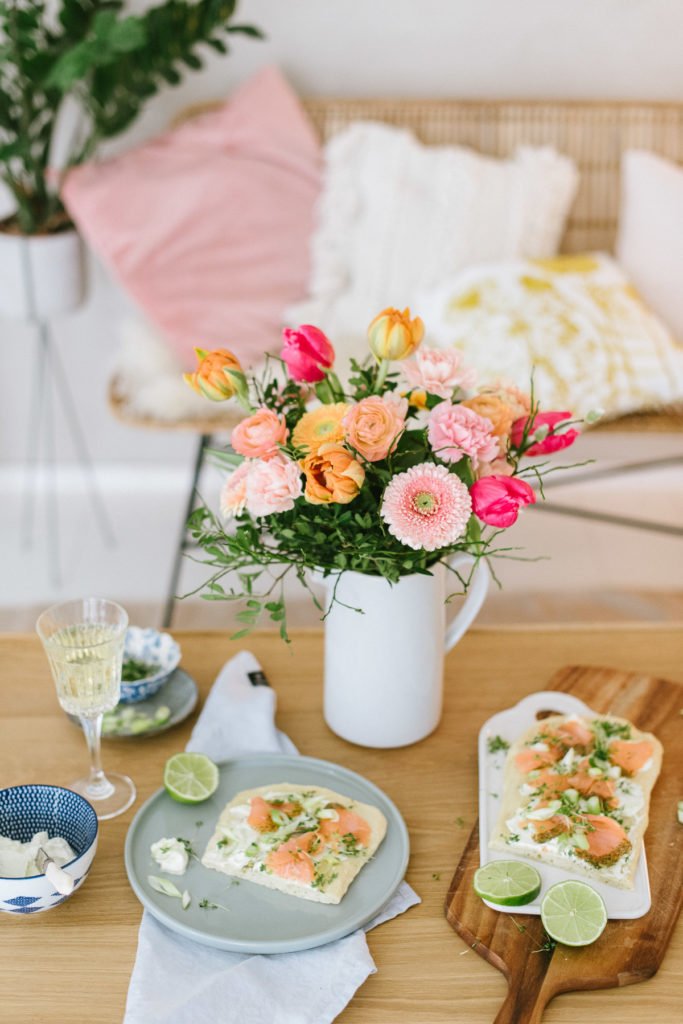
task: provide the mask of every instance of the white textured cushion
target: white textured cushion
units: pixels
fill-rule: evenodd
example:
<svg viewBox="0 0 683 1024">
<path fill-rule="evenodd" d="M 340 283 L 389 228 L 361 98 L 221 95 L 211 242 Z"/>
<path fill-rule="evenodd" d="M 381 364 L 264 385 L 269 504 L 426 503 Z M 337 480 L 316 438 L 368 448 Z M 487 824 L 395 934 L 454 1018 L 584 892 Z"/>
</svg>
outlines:
<svg viewBox="0 0 683 1024">
<path fill-rule="evenodd" d="M 533 374 L 535 395 L 544 409 L 571 410 L 579 417 L 600 408 L 610 417 L 683 399 L 683 348 L 677 344 L 662 321 L 648 309 L 617 264 L 605 254 L 593 254 L 483 266 L 463 272 L 446 285 L 423 295 L 417 310 L 426 322 L 428 344 L 457 347 L 464 352 L 467 362 L 478 370 L 480 385 L 506 379 L 527 391 Z"/>
<path fill-rule="evenodd" d="M 318 226 L 313 238 L 310 300 L 289 310 L 289 320 L 316 323 L 331 334 L 339 349 L 345 339 L 362 338 L 369 319 L 387 305 L 404 307 L 413 303 L 420 290 L 443 283 L 469 264 L 509 258 L 550 256 L 556 252 L 577 186 L 577 172 L 572 162 L 549 148 L 521 147 L 509 160 L 492 159 L 464 147 L 422 145 L 407 131 L 378 123 L 358 122 L 327 143 L 324 187 L 318 210 Z"/>
<path fill-rule="evenodd" d="M 622 166 L 622 194 L 617 252 L 619 261 L 655 312 L 664 319 L 679 341 L 683 341 L 683 168 L 650 152 L 631 149 L 624 155 Z"/>
</svg>

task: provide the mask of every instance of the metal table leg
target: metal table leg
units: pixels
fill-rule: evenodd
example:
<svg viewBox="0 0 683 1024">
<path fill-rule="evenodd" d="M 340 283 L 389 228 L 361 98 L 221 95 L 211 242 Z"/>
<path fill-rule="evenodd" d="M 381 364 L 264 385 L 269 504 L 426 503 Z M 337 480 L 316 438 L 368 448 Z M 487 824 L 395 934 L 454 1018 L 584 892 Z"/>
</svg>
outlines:
<svg viewBox="0 0 683 1024">
<path fill-rule="evenodd" d="M 171 627 L 184 553 L 187 548 L 187 522 L 194 509 L 196 492 L 207 448 L 212 444 L 212 435 L 202 433 L 200 437 L 194 463 L 193 473 L 184 515 L 178 544 L 176 550 L 162 620 L 162 627 L 167 628 Z"/>
</svg>

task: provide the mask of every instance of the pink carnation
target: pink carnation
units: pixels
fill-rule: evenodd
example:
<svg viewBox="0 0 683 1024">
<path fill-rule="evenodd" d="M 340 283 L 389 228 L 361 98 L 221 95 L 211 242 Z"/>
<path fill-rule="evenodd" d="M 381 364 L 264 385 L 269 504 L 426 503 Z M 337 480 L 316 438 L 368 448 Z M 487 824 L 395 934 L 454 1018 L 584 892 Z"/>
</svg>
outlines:
<svg viewBox="0 0 683 1024">
<path fill-rule="evenodd" d="M 428 426 L 428 438 L 435 455 L 444 462 L 453 463 L 457 462 L 465 456 L 469 456 L 475 470 L 480 462 L 490 462 L 499 455 L 498 439 L 492 433 L 492 425 L 491 421 L 463 405 L 455 405 L 446 401 L 436 406 L 430 414 Z"/>
<path fill-rule="evenodd" d="M 362 399 L 356 404 L 350 407 L 342 422 L 346 432 L 346 441 L 364 458 L 370 462 L 376 462 L 386 458 L 390 451 L 394 450 L 405 427 L 405 419 L 408 409 L 408 401 L 389 393 L 382 396 L 372 396 Z"/>
<path fill-rule="evenodd" d="M 260 517 L 292 510 L 295 501 L 302 493 L 301 471 L 297 463 L 278 455 L 266 461 L 258 460 L 250 460 L 246 484 L 246 509 L 253 517 Z"/>
<path fill-rule="evenodd" d="M 232 431 L 231 440 L 231 445 L 236 452 L 248 458 L 260 458 L 266 460 L 278 454 L 278 445 L 284 444 L 287 440 L 288 432 L 284 417 L 279 416 L 272 410 L 265 408 L 260 408 L 255 413 L 241 421 Z"/>
<path fill-rule="evenodd" d="M 445 467 L 427 463 L 423 463 L 395 476 L 386 488 L 381 508 L 381 515 L 387 524 L 390 533 L 402 543 L 416 550 L 434 551 L 453 545 L 465 532 L 471 512 L 471 501 L 467 488 L 458 477 Z"/>
<path fill-rule="evenodd" d="M 229 518 L 240 514 L 245 509 L 247 498 L 247 480 L 250 469 L 250 461 L 244 461 L 230 475 L 223 486 L 220 497 L 220 508 L 223 518 Z"/>
<path fill-rule="evenodd" d="M 447 399 L 452 397 L 454 390 L 458 387 L 466 389 L 473 387 L 476 380 L 476 369 L 462 367 L 463 355 L 458 350 L 450 349 L 445 350 L 422 348 L 417 351 L 414 362 L 405 364 L 403 368 L 406 376 L 412 388 L 424 390 L 431 394 Z"/>
<path fill-rule="evenodd" d="M 520 508 L 536 502 L 535 492 L 526 481 L 513 477 L 489 476 L 475 482 L 470 489 L 473 511 L 482 522 L 498 528 L 507 528 L 516 522 Z"/>
</svg>

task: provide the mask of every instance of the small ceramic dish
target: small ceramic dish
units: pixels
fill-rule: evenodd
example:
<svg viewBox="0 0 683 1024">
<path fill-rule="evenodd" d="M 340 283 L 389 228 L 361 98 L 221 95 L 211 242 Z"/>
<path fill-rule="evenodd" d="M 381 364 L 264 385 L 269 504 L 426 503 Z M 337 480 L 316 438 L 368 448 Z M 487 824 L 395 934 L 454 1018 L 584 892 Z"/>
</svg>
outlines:
<svg viewBox="0 0 683 1024">
<path fill-rule="evenodd" d="M 62 867 L 74 878 L 74 892 L 78 890 L 87 876 L 97 848 L 98 824 L 96 813 L 91 804 L 77 793 L 59 786 L 33 784 L 16 786 L 0 790 L 0 835 L 23 842 L 29 842 L 37 832 L 47 832 L 50 838 L 60 835 L 78 855 Z M 25 877 L 0 877 L 0 911 L 17 914 L 32 914 L 48 910 L 60 904 L 70 897 L 59 894 L 44 874 Z"/>
<path fill-rule="evenodd" d="M 152 666 L 154 671 L 143 678 L 133 681 L 122 681 L 120 703 L 129 704 L 148 699 L 156 693 L 176 669 L 181 659 L 181 649 L 171 635 L 154 629 L 131 626 L 126 632 L 123 660 L 131 659 Z"/>
</svg>

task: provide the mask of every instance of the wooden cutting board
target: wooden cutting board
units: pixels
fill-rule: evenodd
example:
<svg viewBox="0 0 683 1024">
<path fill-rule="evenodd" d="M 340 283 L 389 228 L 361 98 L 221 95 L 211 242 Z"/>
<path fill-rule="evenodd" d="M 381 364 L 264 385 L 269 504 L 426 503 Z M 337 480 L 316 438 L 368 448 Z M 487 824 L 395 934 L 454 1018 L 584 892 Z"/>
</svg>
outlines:
<svg viewBox="0 0 683 1024">
<path fill-rule="evenodd" d="M 473 893 L 472 878 L 480 863 L 478 821 L 474 826 L 446 897 L 446 918 L 467 944 L 507 976 L 509 991 L 494 1024 L 540 1024 L 545 1007 L 556 994 L 575 990 L 617 987 L 644 981 L 658 971 L 683 902 L 683 826 L 677 822 L 677 803 L 683 796 L 683 686 L 673 682 L 606 668 L 568 667 L 557 672 L 546 688 L 570 692 L 597 712 L 629 718 L 639 729 L 655 733 L 664 746 L 663 770 L 652 794 L 649 826 L 645 839 L 652 899 L 651 911 L 640 919 L 609 922 L 599 940 L 587 947 L 576 949 L 558 946 L 552 952 L 543 948 L 546 936 L 539 916 L 501 913 L 489 908 Z"/>
</svg>

